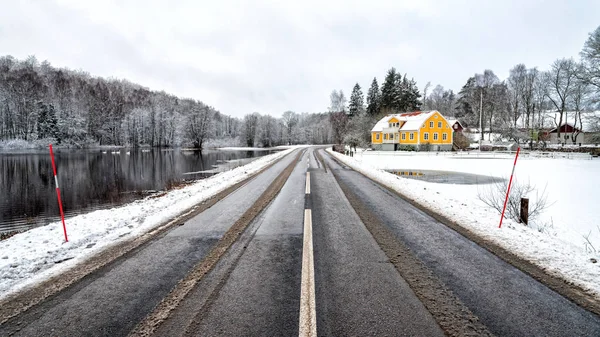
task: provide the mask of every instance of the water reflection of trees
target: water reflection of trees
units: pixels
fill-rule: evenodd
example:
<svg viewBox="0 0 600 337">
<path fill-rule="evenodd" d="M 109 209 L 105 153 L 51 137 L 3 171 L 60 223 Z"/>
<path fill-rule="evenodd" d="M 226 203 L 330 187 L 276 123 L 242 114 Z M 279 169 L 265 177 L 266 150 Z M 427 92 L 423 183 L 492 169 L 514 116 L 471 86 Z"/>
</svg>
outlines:
<svg viewBox="0 0 600 337">
<path fill-rule="evenodd" d="M 245 151 L 206 151 L 202 154 L 198 151 L 186 152 L 176 150 L 166 151 L 154 149 L 149 151 L 122 150 L 118 154 L 104 153 L 100 151 L 61 151 L 56 154 L 57 170 L 65 212 L 70 215 L 83 211 L 122 204 L 144 196 L 144 191 L 161 190 L 168 186 L 173 186 L 185 179 L 201 179 L 211 174 L 185 175 L 183 173 L 211 170 L 217 163 L 264 155 L 269 152 Z M 0 230 L 9 222 L 32 222 L 57 217 L 58 211 L 51 162 L 48 154 L 21 154 L 9 155 L 1 154 L 0 162 Z"/>
</svg>

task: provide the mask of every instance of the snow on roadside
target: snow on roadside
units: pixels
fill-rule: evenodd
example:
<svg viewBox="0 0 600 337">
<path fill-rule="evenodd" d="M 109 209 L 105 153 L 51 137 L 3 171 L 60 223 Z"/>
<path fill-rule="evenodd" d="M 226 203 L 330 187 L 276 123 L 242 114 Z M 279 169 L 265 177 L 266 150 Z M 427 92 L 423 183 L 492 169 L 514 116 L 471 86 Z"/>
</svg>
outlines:
<svg viewBox="0 0 600 337">
<path fill-rule="evenodd" d="M 431 210 L 449 218 L 483 238 L 487 239 L 525 259 L 534 263 L 551 274 L 557 275 L 570 281 L 600 298 L 600 262 L 592 263 L 591 259 L 600 260 L 600 256 L 586 253 L 582 248 L 553 236 L 541 233 L 531 228 L 510 220 L 504 220 L 502 229 L 498 228 L 499 216 L 497 212 L 483 205 L 472 192 L 474 186 L 468 185 L 459 185 L 439 184 L 400 177 L 373 167 L 367 161 L 359 162 L 356 157 L 352 158 L 326 149 L 335 157 L 355 170 L 382 184 L 390 187 Z"/>
<path fill-rule="evenodd" d="M 186 212 L 194 206 L 212 196 L 241 181 L 294 150 L 289 149 L 259 158 L 246 165 L 215 175 L 177 190 L 170 191 L 163 196 L 155 198 L 150 197 L 116 208 L 96 211 L 76 216 L 68 220 L 67 227 L 69 242 L 65 244 L 61 222 L 56 222 L 21 233 L 0 242 L 0 299 L 59 274 L 105 249 L 115 244 L 143 234 Z"/>
</svg>

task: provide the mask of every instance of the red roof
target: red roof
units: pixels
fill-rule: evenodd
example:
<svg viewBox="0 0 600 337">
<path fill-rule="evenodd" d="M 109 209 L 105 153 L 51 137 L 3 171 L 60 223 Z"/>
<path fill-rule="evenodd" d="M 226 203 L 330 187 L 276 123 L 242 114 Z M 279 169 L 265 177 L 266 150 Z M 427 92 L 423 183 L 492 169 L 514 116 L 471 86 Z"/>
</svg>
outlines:
<svg viewBox="0 0 600 337">
<path fill-rule="evenodd" d="M 424 112 L 418 111 L 414 111 L 416 112 L 404 113 L 399 116 L 404 117 L 408 117 L 417 116 L 423 113 Z"/>
</svg>

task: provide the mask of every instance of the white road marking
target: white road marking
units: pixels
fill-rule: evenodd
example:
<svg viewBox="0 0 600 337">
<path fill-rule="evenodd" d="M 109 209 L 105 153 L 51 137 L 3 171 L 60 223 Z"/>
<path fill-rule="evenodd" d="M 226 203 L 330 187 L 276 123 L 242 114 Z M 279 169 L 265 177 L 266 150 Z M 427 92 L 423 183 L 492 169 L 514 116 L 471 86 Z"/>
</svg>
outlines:
<svg viewBox="0 0 600 337">
<path fill-rule="evenodd" d="M 310 172 L 307 172 L 306 175 L 306 183 L 305 194 L 310 194 Z"/>
<path fill-rule="evenodd" d="M 299 322 L 299 336 L 304 337 L 308 337 L 317 336 L 316 318 L 315 295 L 314 266 L 313 244 L 312 235 L 312 215 L 310 209 L 305 209 L 304 224 L 303 249 L 302 262 L 301 285 L 300 319 Z"/>
</svg>

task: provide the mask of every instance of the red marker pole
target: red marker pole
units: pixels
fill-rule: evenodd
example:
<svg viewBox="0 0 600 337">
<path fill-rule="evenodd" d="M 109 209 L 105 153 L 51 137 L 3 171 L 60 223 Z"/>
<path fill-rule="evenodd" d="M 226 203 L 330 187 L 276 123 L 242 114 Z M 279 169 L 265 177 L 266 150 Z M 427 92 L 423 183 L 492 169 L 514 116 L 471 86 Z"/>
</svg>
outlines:
<svg viewBox="0 0 600 337">
<path fill-rule="evenodd" d="M 63 228 L 65 240 L 65 242 L 68 242 L 68 238 L 66 228 L 64 217 L 64 214 L 62 204 L 57 176 L 53 150 L 52 145 L 51 143 L 49 146 L 54 176 L 56 187 L 57 197 L 60 211 Z"/>
<path fill-rule="evenodd" d="M 504 204 L 500 221 L 499 228 L 501 228 L 503 219 L 504 217 L 506 207 L 512 182 L 516 164 L 520 150 L 520 147 L 518 147 L 515 158 L 511 175 L 509 182 L 505 200 Z"/>
</svg>

